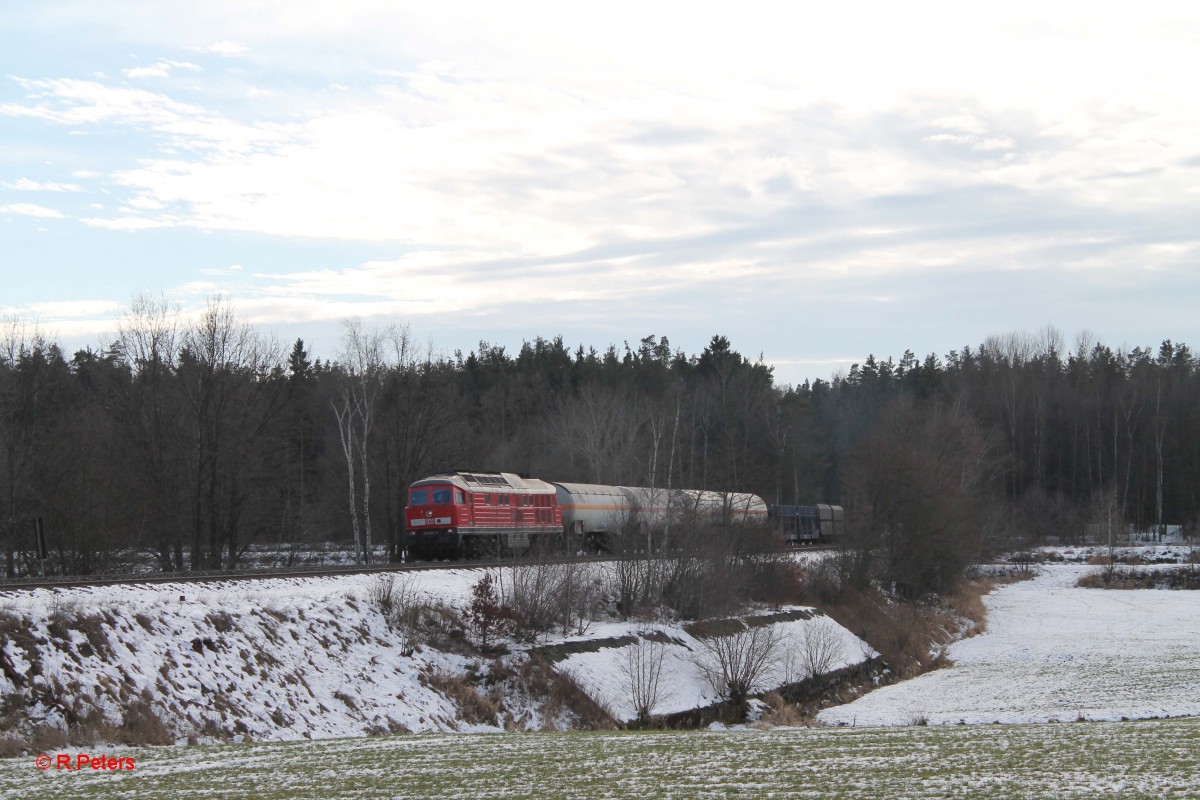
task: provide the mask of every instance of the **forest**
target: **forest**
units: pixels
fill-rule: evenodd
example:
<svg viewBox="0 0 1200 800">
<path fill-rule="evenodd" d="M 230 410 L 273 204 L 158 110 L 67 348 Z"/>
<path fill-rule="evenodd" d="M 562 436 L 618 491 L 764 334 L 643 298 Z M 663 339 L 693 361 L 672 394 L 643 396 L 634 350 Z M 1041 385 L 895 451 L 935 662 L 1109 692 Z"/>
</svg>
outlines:
<svg viewBox="0 0 1200 800">
<path fill-rule="evenodd" d="M 741 353 L 717 334 L 700 353 L 686 354 L 655 334 L 600 350 L 557 337 L 528 340 L 515 352 L 483 341 L 470 353 L 439 354 L 402 325 L 372 327 L 348 319 L 340 349 L 327 360 L 311 358 L 302 340 L 283 346 L 239 316 L 226 299 L 214 298 L 202 314 L 189 319 L 163 299 L 141 296 L 130 304 L 108 346 L 67 354 L 29 322 L 9 318 L 0 334 L 0 533 L 6 576 L 38 574 L 34 520 L 42 518 L 49 548 L 47 574 L 120 573 L 132 552 L 148 553 L 165 572 L 237 567 L 251 545 L 358 541 L 363 553 L 399 559 L 407 484 L 438 471 L 460 468 L 520 472 L 551 480 L 754 492 L 770 503 L 834 503 L 846 506 L 855 536 L 897 563 L 970 540 L 970 551 L 1080 538 L 1105 514 L 1139 530 L 1180 523 L 1194 532 L 1200 512 L 1200 377 L 1196 355 L 1182 342 L 1119 350 L 1081 334 L 1070 346 L 1056 329 L 1002 334 L 942 355 L 869 357 L 842 374 L 796 386 L 777 385 L 768 363 Z"/>
</svg>

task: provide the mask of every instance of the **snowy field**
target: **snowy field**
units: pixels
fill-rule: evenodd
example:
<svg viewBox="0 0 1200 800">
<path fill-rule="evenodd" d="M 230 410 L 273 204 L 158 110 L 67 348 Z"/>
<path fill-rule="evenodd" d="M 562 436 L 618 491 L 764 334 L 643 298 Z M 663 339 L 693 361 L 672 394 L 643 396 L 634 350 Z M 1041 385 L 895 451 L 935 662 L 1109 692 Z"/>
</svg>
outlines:
<svg viewBox="0 0 1200 800">
<path fill-rule="evenodd" d="M 999 588 L 985 599 L 989 611 L 987 633 L 953 644 L 949 650 L 954 666 L 873 692 L 852 703 L 820 712 L 821 723 L 852 725 L 903 725 L 926 719 L 931 724 L 1111 720 L 1200 715 L 1200 591 L 1125 591 L 1075 588 L 1077 578 L 1098 568 L 1075 565 L 1042 565 L 1036 579 Z"/>
<path fill-rule="evenodd" d="M 460 736 L 444 734 L 310 742 L 181 747 L 113 751 L 109 754 L 137 759 L 133 772 L 38 771 L 32 757 L 0 760 L 0 798 L 229 798 L 356 800 L 383 798 L 828 798 L 842 800 L 1061 798 L 1192 798 L 1200 796 L 1200 719 L 1041 725 L 743 730 L 726 732 L 521 734 Z"/>
</svg>

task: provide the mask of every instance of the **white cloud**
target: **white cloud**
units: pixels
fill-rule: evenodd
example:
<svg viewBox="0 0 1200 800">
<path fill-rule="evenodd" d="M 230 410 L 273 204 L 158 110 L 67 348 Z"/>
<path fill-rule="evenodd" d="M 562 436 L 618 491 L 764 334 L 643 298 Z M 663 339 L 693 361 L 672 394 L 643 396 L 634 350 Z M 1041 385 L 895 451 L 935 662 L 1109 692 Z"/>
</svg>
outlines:
<svg viewBox="0 0 1200 800">
<path fill-rule="evenodd" d="M 14 182 L 0 183 L 0 187 L 20 191 L 68 192 L 78 192 L 82 191 L 82 187 L 78 184 L 74 184 L 51 182 L 42 182 L 31 180 L 26 178 L 22 178 Z"/>
<path fill-rule="evenodd" d="M 109 218 L 90 217 L 81 218 L 81 222 L 90 227 L 118 231 L 133 232 L 158 228 L 172 227 L 175 223 L 171 220 L 161 219 L 150 219 L 139 217 L 129 217 Z"/>
<path fill-rule="evenodd" d="M 164 65 L 156 65 L 148 67 L 129 68 L 122 71 L 126 77 L 133 78 L 162 77 L 168 77 L 170 73 L 170 68 Z"/>
<path fill-rule="evenodd" d="M 20 311 L 35 317 L 51 321 L 83 317 L 95 317 L 105 315 L 113 315 L 122 310 L 121 304 L 110 300 L 79 300 L 77 301 L 60 301 L 31 304 Z"/>
<path fill-rule="evenodd" d="M 229 58 L 245 55 L 249 52 L 249 48 L 243 44 L 230 41 L 219 41 L 202 48 L 203 52 L 209 53 Z"/>
<path fill-rule="evenodd" d="M 26 203 L 0 204 L 0 214 L 12 214 L 37 218 L 48 219 L 59 219 L 64 217 L 63 213 L 57 210 L 38 205 Z"/>
<path fill-rule="evenodd" d="M 146 78 L 155 77 L 162 78 L 169 77 L 172 71 L 176 69 L 193 72 L 201 72 L 202 68 L 194 63 L 188 62 L 168 60 L 161 60 L 150 66 L 129 68 L 122 71 L 125 76 L 131 78 Z"/>
</svg>

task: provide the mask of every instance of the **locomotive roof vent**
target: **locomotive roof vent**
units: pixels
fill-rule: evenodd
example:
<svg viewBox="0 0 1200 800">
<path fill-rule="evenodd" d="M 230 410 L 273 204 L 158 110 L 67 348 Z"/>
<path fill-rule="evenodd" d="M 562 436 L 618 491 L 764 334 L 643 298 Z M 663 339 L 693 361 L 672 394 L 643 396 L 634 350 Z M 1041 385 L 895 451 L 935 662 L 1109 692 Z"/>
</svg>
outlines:
<svg viewBox="0 0 1200 800">
<path fill-rule="evenodd" d="M 470 483 L 482 486 L 496 486 L 507 487 L 511 486 L 510 482 L 500 474 L 481 474 L 465 472 L 461 472 L 463 479 Z"/>
</svg>

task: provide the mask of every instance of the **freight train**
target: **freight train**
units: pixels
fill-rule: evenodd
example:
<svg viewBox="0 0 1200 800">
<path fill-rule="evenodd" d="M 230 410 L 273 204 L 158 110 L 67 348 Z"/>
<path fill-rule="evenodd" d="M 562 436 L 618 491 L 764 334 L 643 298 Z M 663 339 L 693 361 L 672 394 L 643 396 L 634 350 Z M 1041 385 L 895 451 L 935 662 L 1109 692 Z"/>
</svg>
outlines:
<svg viewBox="0 0 1200 800">
<path fill-rule="evenodd" d="M 790 511 L 780 515 L 755 494 L 683 489 L 662 489 L 544 481 L 512 473 L 459 470 L 429 476 L 410 485 L 405 513 L 404 544 L 411 558 L 454 558 L 525 552 L 538 547 L 568 547 L 610 552 L 621 537 L 635 535 L 652 548 L 652 537 L 672 524 L 696 520 L 739 525 L 764 524 L 774 517 L 786 542 L 807 543 L 835 530 L 835 522 L 818 514 L 815 522 Z M 837 521 L 841 520 L 841 508 L 780 506 L 775 509 L 837 508 Z"/>
</svg>

